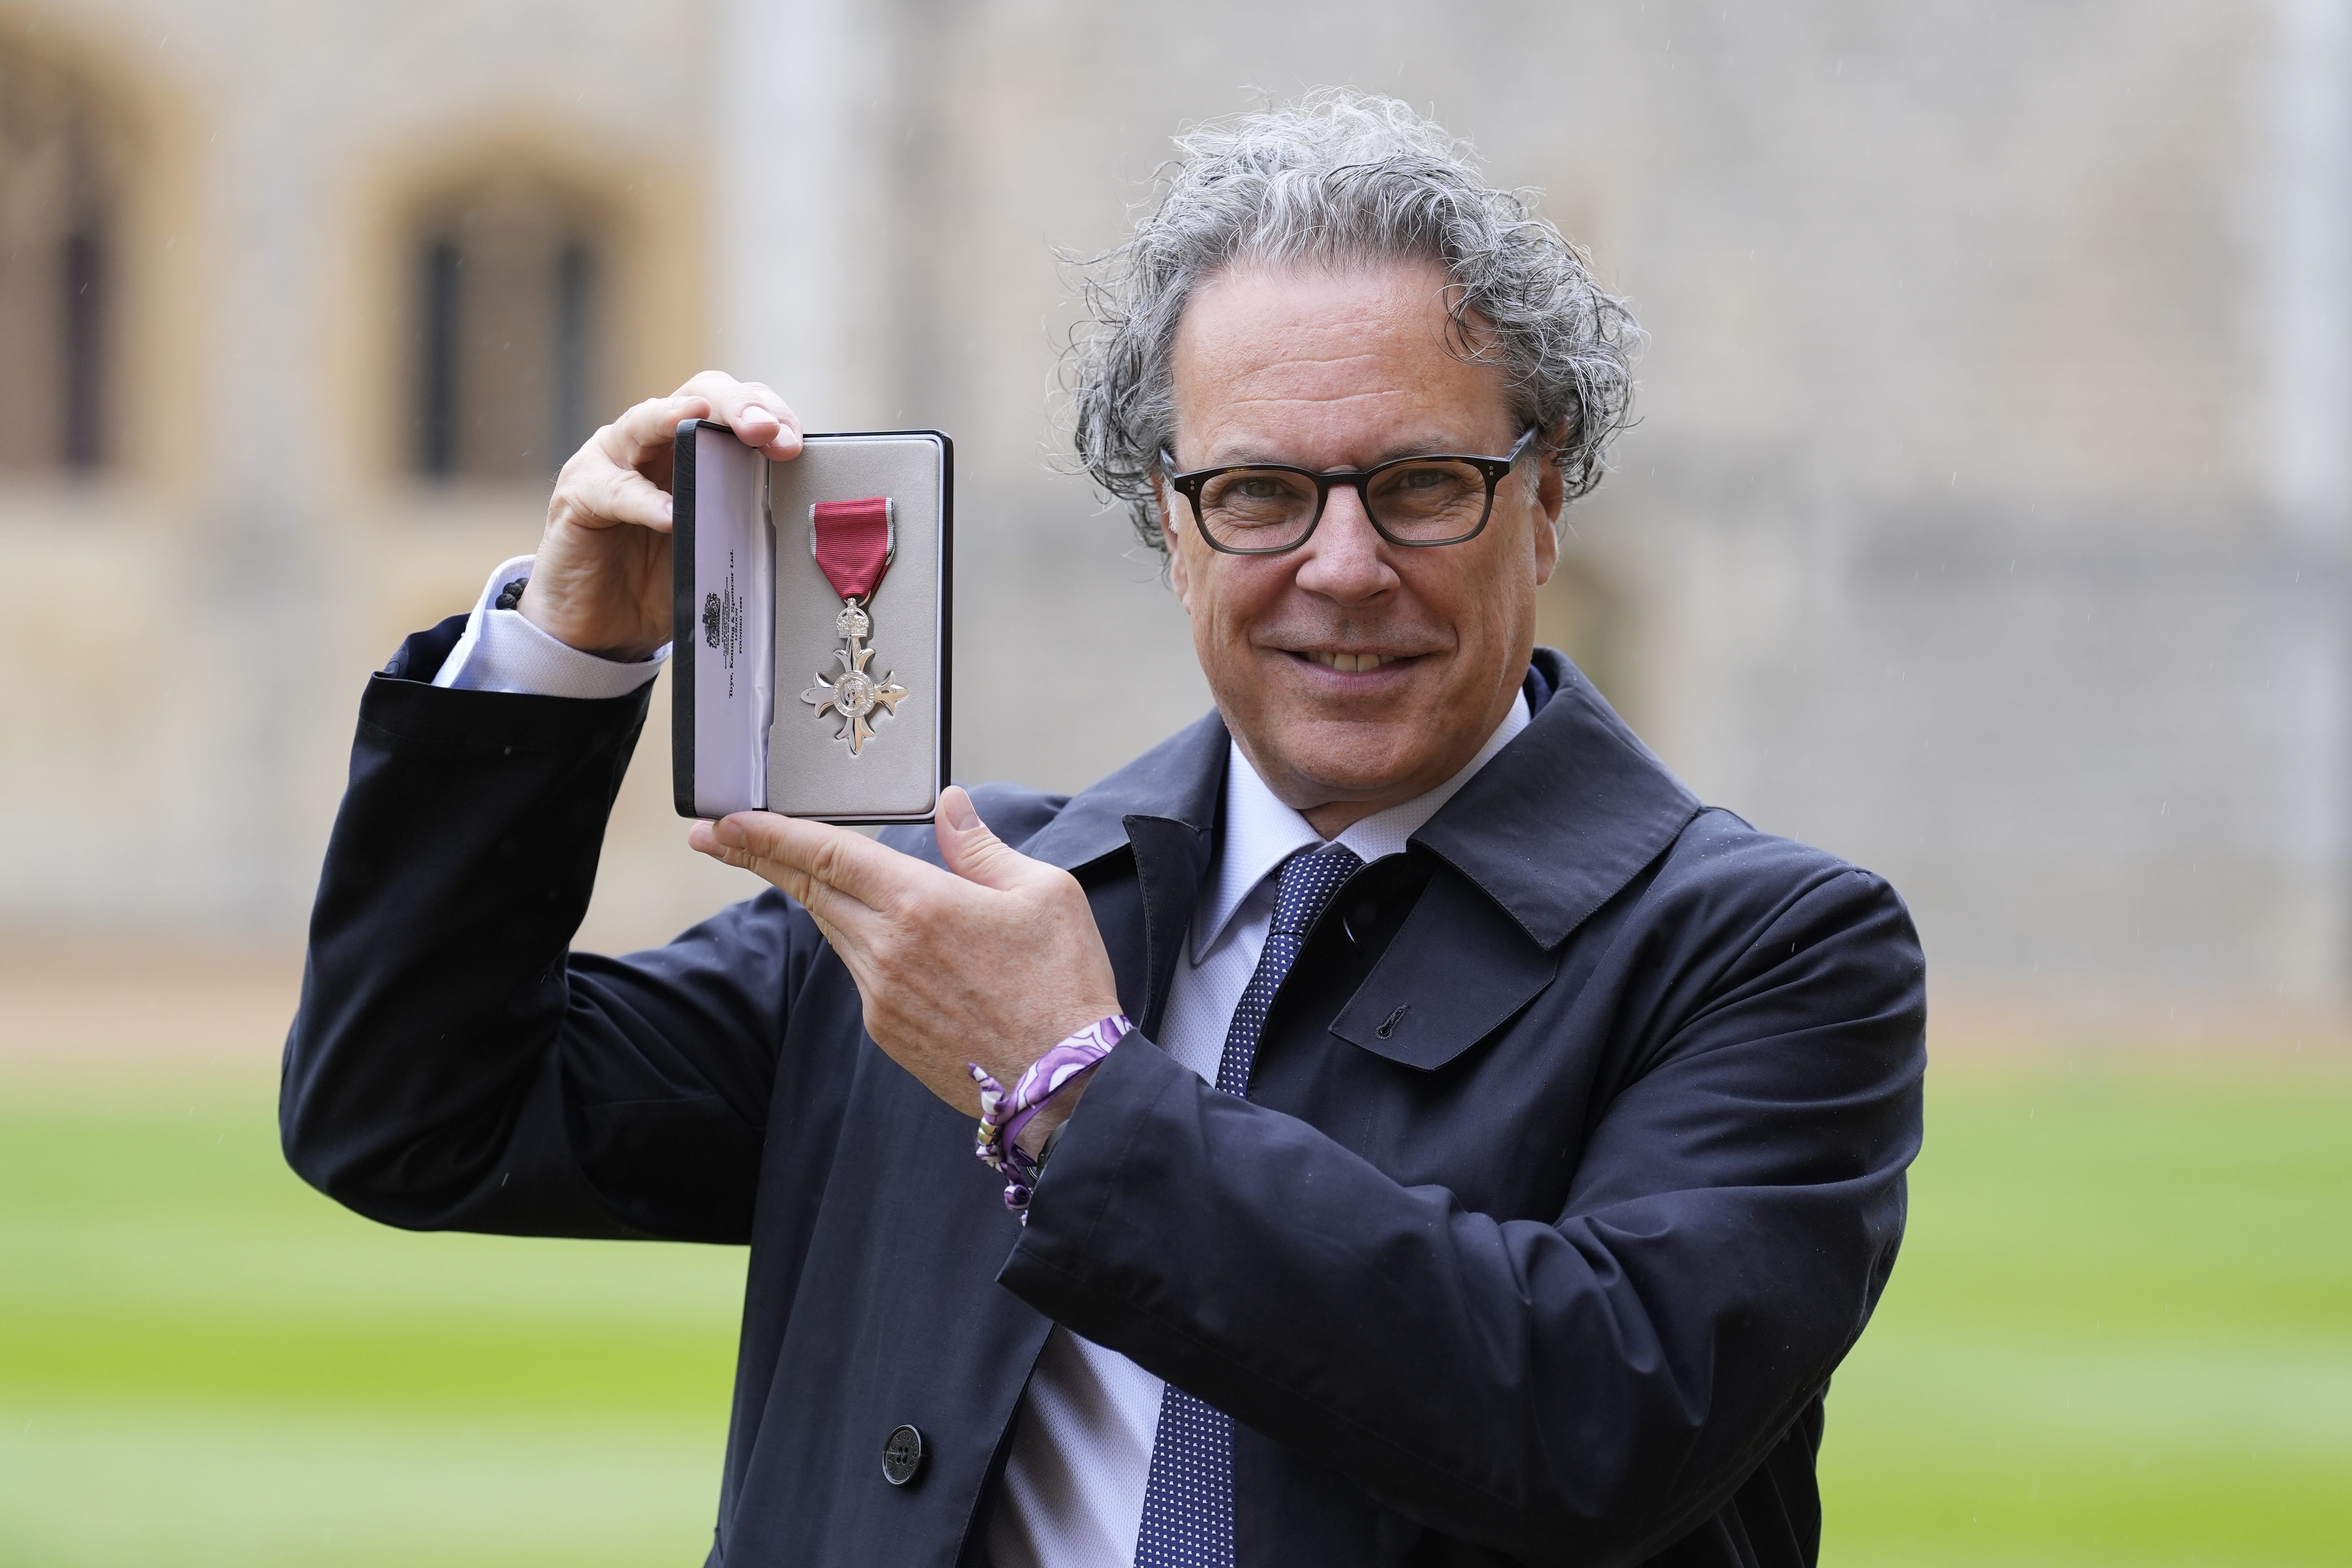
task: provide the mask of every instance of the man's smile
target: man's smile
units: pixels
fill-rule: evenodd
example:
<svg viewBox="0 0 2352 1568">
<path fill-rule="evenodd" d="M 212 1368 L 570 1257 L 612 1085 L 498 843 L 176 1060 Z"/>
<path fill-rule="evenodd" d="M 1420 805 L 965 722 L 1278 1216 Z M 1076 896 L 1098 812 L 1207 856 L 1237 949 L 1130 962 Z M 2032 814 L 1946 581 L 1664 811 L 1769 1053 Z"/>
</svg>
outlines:
<svg viewBox="0 0 2352 1568">
<path fill-rule="evenodd" d="M 1294 658 L 1305 660 L 1341 673 L 1368 673 L 1386 666 L 1417 659 L 1423 656 L 1401 653 L 1315 649 L 1283 649 Z"/>
</svg>

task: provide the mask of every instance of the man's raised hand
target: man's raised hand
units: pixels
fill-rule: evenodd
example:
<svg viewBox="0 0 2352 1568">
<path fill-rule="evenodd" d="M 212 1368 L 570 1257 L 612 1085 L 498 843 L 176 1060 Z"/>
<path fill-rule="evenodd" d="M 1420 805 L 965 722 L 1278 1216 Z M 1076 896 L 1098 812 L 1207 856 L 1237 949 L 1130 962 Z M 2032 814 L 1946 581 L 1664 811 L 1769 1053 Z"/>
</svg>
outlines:
<svg viewBox="0 0 2352 1568">
<path fill-rule="evenodd" d="M 688 418 L 710 418 L 730 426 L 740 440 L 772 459 L 791 459 L 801 451 L 801 430 L 793 412 L 771 389 L 713 371 L 697 374 L 670 396 L 641 402 L 599 430 L 565 463 L 557 479 L 530 581 L 517 608 L 541 629 L 574 648 L 621 661 L 645 658 L 671 637 L 671 479 L 676 426 Z"/>
</svg>

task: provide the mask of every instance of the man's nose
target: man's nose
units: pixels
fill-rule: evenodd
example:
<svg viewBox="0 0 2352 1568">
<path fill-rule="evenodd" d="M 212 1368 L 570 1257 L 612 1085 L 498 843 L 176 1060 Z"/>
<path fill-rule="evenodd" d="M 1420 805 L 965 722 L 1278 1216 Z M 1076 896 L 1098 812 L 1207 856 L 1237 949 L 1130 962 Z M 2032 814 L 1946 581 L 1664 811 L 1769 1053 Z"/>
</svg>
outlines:
<svg viewBox="0 0 2352 1568">
<path fill-rule="evenodd" d="M 1387 557 L 1387 545 L 1365 511 L 1360 493 L 1351 486 L 1334 486 L 1315 532 L 1299 551 L 1303 558 L 1295 579 L 1299 587 L 1340 603 L 1359 603 L 1394 587 L 1399 579 Z"/>
</svg>

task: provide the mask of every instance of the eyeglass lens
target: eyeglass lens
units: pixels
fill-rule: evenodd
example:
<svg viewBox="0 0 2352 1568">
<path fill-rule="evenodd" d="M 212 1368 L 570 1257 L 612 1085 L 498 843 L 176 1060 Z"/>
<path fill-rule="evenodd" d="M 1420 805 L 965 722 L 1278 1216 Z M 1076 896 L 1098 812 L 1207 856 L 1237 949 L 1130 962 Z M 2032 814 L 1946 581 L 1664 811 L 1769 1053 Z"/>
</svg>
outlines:
<svg viewBox="0 0 2352 1568">
<path fill-rule="evenodd" d="M 1396 538 L 1411 542 L 1445 542 L 1475 530 L 1482 520 L 1489 498 L 1486 479 L 1481 468 L 1465 462 L 1435 459 L 1401 464 L 1380 472 L 1362 487 L 1365 507 L 1378 525 Z M 1278 547 L 1300 538 L 1316 521 L 1318 495 L 1318 481 L 1305 474 L 1279 468 L 1236 468 L 1215 475 L 1201 487 L 1197 506 L 1201 523 L 1221 544 L 1250 550 Z"/>
</svg>

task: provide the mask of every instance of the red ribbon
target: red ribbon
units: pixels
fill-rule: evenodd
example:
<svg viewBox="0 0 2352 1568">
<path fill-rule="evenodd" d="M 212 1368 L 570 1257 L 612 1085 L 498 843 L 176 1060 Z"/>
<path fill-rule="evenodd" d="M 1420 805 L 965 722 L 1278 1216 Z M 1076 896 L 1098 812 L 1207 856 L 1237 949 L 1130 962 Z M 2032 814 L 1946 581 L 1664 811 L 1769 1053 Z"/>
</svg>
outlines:
<svg viewBox="0 0 2352 1568">
<path fill-rule="evenodd" d="M 887 498 L 876 497 L 852 500 L 819 502 L 813 507 L 815 559 L 830 584 L 844 599 L 866 599 L 873 593 L 888 567 L 890 552 L 889 502 Z"/>
</svg>

